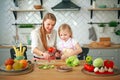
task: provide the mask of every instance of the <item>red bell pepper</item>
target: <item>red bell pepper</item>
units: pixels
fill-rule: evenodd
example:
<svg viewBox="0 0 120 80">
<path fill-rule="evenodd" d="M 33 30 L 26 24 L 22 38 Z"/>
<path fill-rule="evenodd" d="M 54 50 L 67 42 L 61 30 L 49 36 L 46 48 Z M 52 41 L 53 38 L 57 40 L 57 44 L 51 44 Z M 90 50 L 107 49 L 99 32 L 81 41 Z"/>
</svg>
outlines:
<svg viewBox="0 0 120 80">
<path fill-rule="evenodd" d="M 94 70 L 94 66 L 89 64 L 84 64 L 84 69 L 90 72 L 93 72 Z"/>
<path fill-rule="evenodd" d="M 104 62 L 104 66 L 106 66 L 108 68 L 113 68 L 114 64 L 115 63 L 111 60 L 105 60 Z"/>
</svg>

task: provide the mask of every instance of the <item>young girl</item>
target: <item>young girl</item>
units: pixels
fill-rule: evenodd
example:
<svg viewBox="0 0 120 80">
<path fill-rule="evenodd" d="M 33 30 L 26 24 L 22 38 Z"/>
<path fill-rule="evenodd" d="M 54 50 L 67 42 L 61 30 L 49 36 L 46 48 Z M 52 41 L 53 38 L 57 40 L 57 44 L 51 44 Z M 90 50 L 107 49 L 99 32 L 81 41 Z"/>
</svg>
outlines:
<svg viewBox="0 0 120 80">
<path fill-rule="evenodd" d="M 59 36 L 61 40 L 58 42 L 57 47 L 58 50 L 61 51 L 62 57 L 61 55 L 61 59 L 65 59 L 70 56 L 76 55 L 82 52 L 82 50 L 78 42 L 74 39 L 73 39 L 72 35 L 72 31 L 69 25 L 67 24 L 63 24 L 59 27 L 58 32 Z"/>
</svg>

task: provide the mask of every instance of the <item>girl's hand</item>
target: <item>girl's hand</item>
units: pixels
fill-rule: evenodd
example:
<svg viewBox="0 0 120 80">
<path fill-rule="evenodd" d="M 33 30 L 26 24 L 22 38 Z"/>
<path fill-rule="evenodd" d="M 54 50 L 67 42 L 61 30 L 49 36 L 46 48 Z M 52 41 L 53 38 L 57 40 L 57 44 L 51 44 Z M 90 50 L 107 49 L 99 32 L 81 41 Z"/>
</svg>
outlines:
<svg viewBox="0 0 120 80">
<path fill-rule="evenodd" d="M 55 55 L 55 57 L 61 57 L 61 53 L 60 52 L 56 52 Z"/>
<path fill-rule="evenodd" d="M 61 58 L 63 60 L 65 60 L 67 57 L 68 56 L 62 55 Z"/>
</svg>

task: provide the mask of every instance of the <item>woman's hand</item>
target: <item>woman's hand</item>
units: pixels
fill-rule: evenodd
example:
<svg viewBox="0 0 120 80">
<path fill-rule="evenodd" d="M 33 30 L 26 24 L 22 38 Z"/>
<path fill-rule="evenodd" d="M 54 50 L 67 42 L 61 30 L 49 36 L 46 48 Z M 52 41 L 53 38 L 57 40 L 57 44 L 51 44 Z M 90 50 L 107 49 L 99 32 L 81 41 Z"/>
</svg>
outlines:
<svg viewBox="0 0 120 80">
<path fill-rule="evenodd" d="M 50 54 L 48 52 L 44 52 L 43 55 L 44 58 L 48 60 L 50 58 Z"/>
</svg>

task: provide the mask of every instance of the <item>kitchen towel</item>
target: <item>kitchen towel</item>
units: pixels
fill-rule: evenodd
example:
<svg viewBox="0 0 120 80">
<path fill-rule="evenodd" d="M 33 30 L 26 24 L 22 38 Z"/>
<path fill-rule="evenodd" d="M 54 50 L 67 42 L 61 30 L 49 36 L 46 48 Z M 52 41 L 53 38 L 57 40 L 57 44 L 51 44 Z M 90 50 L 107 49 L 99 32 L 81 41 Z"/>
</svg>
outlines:
<svg viewBox="0 0 120 80">
<path fill-rule="evenodd" d="M 97 40 L 97 36 L 94 28 L 93 25 L 90 29 L 89 27 L 89 39 L 93 39 L 91 40 L 95 41 Z"/>
</svg>

